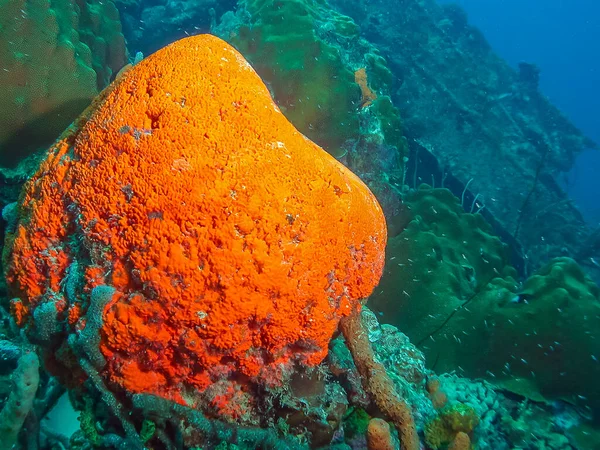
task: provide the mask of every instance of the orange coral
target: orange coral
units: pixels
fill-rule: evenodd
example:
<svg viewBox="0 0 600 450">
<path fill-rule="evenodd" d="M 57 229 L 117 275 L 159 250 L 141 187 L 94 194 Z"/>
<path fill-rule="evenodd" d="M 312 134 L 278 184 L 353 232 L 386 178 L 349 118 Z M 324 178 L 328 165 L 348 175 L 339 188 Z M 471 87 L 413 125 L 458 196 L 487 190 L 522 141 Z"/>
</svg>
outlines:
<svg viewBox="0 0 600 450">
<path fill-rule="evenodd" d="M 370 105 L 377 97 L 376 93 L 368 86 L 368 82 L 367 77 L 366 68 L 360 68 L 354 72 L 355 81 L 359 86 L 361 90 L 361 103 L 360 107 L 364 108 Z"/>
<path fill-rule="evenodd" d="M 239 53 L 220 39 L 205 34 L 181 40 L 161 50 L 128 70 L 51 150 L 35 176 L 27 183 L 21 202 L 21 221 L 7 245 L 7 280 L 18 299 L 13 309 L 29 327 L 37 326 L 33 312 L 38 305 L 63 298 L 68 304 L 58 318 L 72 323 L 71 334 L 83 328 L 80 322 L 97 323 L 91 316 L 92 290 L 109 284 L 116 292 L 101 307 L 99 349 L 106 362 L 99 370 L 105 379 L 131 392 L 145 392 L 189 404 L 190 393 L 206 389 L 208 380 L 235 379 L 242 375 L 258 382 L 277 383 L 283 368 L 295 361 L 311 366 L 321 362 L 340 318 L 355 310 L 378 282 L 383 268 L 386 232 L 383 214 L 374 196 L 357 177 L 301 134 L 280 114 L 263 83 Z"/>
</svg>

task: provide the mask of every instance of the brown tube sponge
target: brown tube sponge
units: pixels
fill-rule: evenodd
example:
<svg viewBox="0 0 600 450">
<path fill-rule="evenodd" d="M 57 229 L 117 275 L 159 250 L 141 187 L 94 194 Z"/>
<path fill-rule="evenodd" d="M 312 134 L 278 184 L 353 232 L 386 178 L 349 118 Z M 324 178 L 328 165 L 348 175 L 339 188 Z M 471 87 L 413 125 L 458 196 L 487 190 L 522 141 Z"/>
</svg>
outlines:
<svg viewBox="0 0 600 450">
<path fill-rule="evenodd" d="M 356 312 L 342 319 L 340 326 L 348 347 L 352 355 L 358 371 L 361 376 L 363 387 L 369 394 L 377 406 L 394 424 L 398 430 L 400 437 L 402 450 L 419 450 L 419 440 L 414 421 L 409 406 L 399 396 L 392 381 L 388 375 L 383 365 L 374 359 L 374 353 L 366 332 L 362 326 L 360 312 Z"/>
</svg>

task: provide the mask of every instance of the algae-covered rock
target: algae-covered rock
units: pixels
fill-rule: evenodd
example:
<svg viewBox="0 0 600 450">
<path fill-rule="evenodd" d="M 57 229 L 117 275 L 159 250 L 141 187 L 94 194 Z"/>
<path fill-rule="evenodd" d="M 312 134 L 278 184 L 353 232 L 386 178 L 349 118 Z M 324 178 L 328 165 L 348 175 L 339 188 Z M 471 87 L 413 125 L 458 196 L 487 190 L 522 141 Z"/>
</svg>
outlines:
<svg viewBox="0 0 600 450">
<path fill-rule="evenodd" d="M 340 156 L 344 153 L 343 146 L 346 140 L 358 137 L 358 120 L 354 111 L 360 98 L 359 86 L 354 82 L 354 72 L 345 65 L 336 47 L 325 41 L 318 33 L 319 27 L 327 27 L 329 33 L 338 35 L 340 39 L 351 39 L 357 36 L 358 30 L 351 20 L 326 7 L 326 2 L 319 0 L 247 0 L 244 5 L 251 18 L 250 25 L 242 27 L 231 41 L 250 61 L 262 78 L 271 82 L 270 87 L 278 104 L 286 116 L 300 130 L 335 156 Z"/>
<path fill-rule="evenodd" d="M 3 69 L 0 74 L 0 166 L 13 166 L 30 153 L 53 142 L 59 135 L 85 108 L 102 88 L 106 86 L 114 73 L 126 63 L 126 51 L 117 9 L 111 1 L 92 0 L 84 2 L 73 2 L 41 0 L 0 0 L 0 59 Z"/>
<path fill-rule="evenodd" d="M 480 317 L 486 316 L 492 319 L 490 323 L 489 348 L 480 363 L 494 373 L 503 386 L 529 397 L 539 396 L 549 399 L 561 398 L 574 403 L 588 405 L 600 412 L 600 389 L 597 381 L 600 377 L 600 288 L 588 278 L 574 260 L 567 258 L 556 258 L 530 277 L 512 298 L 491 304 L 491 310 L 472 311 Z M 475 334 L 474 339 L 485 337 Z"/>
<path fill-rule="evenodd" d="M 445 190 L 422 187 L 406 197 L 410 222 L 401 233 L 388 241 L 386 268 L 381 282 L 369 301 L 369 306 L 383 316 L 380 320 L 400 327 L 424 353 L 429 366 L 439 373 L 457 370 L 468 377 L 483 377 L 525 397 L 539 401 L 562 399 L 600 411 L 600 389 L 596 380 L 600 378 L 600 288 L 586 276 L 576 262 L 568 258 L 556 258 L 521 285 L 517 280 L 515 270 L 509 265 L 504 246 L 479 214 L 465 213 L 458 200 Z"/>
</svg>

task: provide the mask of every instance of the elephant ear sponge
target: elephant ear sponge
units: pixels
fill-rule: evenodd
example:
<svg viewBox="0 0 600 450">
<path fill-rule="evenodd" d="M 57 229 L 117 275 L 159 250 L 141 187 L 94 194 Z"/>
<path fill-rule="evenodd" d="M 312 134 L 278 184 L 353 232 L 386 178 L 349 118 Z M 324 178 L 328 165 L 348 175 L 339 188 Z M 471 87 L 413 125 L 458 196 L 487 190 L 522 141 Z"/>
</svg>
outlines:
<svg viewBox="0 0 600 450">
<path fill-rule="evenodd" d="M 374 196 L 356 176 L 296 130 L 277 108 L 260 78 L 238 52 L 215 36 L 205 35 L 183 39 L 155 53 L 126 72 L 55 145 L 22 194 L 19 221 L 9 239 L 5 259 L 8 282 L 15 296 L 11 308 L 20 325 L 42 341 L 63 367 L 75 358 L 60 356 L 73 351 L 94 365 L 109 385 L 133 393 L 149 393 L 182 403 L 194 403 L 193 396 L 224 380 L 248 380 L 274 387 L 294 364 L 313 366 L 322 361 L 340 319 L 361 306 L 359 301 L 370 294 L 382 274 L 386 236 L 384 216 Z"/>
</svg>

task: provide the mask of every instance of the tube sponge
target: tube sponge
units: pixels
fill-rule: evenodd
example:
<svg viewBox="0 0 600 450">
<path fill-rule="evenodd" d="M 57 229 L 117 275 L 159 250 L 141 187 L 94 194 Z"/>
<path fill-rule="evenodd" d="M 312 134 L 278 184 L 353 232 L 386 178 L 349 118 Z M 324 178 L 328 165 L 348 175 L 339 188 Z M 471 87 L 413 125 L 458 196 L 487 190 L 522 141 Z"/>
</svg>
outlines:
<svg viewBox="0 0 600 450">
<path fill-rule="evenodd" d="M 312 366 L 322 362 L 339 319 L 360 308 L 360 300 L 369 295 L 382 274 L 386 236 L 385 220 L 375 197 L 356 176 L 296 130 L 274 104 L 265 85 L 241 55 L 225 42 L 208 34 L 183 39 L 146 58 L 123 75 L 49 152 L 36 175 L 27 183 L 20 204 L 20 220 L 13 235 L 9 237 L 5 256 L 8 282 L 16 298 L 11 309 L 20 325 L 32 330 L 39 327 L 34 311 L 46 302 L 54 302 L 71 335 L 81 333 L 89 322 L 99 331 L 98 348 L 106 363 L 97 369 L 107 382 L 128 392 L 152 394 L 184 404 L 196 404 L 199 394 L 218 381 L 223 388 L 211 398 L 211 407 L 230 411 L 230 397 L 247 394 L 226 382 L 243 379 L 271 386 L 280 384 L 284 372 L 296 363 Z M 89 321 L 96 287 L 112 293 L 100 310 L 103 317 Z"/>
<path fill-rule="evenodd" d="M 18 361 L 18 365 L 12 376 L 12 388 L 9 396 L 0 414 L 0 441 L 3 447 L 10 449 L 17 441 L 18 435 L 32 407 L 39 384 L 39 361 L 37 356 L 33 351 L 22 355 Z"/>
</svg>

